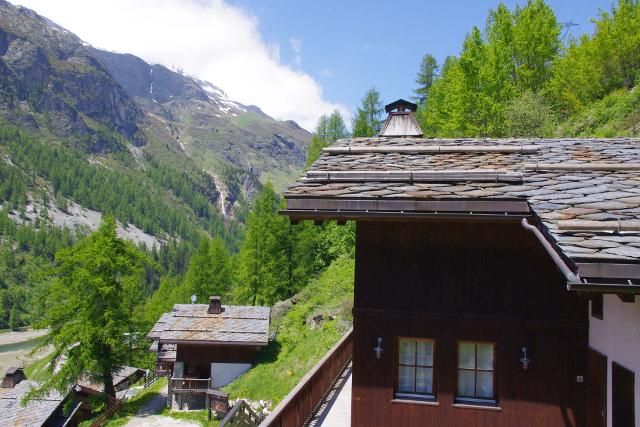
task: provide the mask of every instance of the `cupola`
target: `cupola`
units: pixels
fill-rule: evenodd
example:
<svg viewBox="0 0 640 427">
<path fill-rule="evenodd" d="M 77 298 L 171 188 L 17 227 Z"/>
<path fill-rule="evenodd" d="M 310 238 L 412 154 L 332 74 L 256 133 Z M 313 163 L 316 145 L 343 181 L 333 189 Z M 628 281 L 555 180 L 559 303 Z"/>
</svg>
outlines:
<svg viewBox="0 0 640 427">
<path fill-rule="evenodd" d="M 423 133 L 415 117 L 415 113 L 418 105 L 402 99 L 400 99 L 385 106 L 385 111 L 389 114 L 378 136 L 391 137 L 422 137 Z"/>
</svg>

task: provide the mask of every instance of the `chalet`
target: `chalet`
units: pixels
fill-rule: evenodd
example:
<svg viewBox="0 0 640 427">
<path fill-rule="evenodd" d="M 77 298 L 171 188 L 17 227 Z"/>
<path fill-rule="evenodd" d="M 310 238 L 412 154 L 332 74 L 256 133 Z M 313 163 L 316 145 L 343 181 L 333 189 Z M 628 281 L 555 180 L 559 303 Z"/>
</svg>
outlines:
<svg viewBox="0 0 640 427">
<path fill-rule="evenodd" d="M 171 312 L 162 315 L 147 337 L 154 341 L 151 349 L 157 352 L 157 374 L 170 376 L 169 389 L 169 404 L 173 407 L 202 408 L 215 401 L 226 400 L 226 395 L 216 389 L 229 383 L 251 367 L 258 349 L 268 344 L 270 307 L 221 305 L 220 297 L 210 297 L 210 304 L 175 304 Z"/>
<path fill-rule="evenodd" d="M 24 405 L 20 402 L 30 390 L 39 387 L 39 382 L 27 380 L 22 368 L 9 368 L 7 371 L 0 387 L 0 412 L 3 426 L 32 427 L 76 426 L 86 415 L 78 402 L 66 415 L 63 410 L 65 405 L 72 395 L 64 396 L 56 391 L 50 392 L 44 396 L 30 401 Z"/>
<path fill-rule="evenodd" d="M 356 250 L 351 407 L 351 426 L 640 426 L 640 303 L 637 296 L 640 292 L 640 139 L 424 139 L 413 115 L 416 106 L 403 100 L 386 107 L 390 114 L 379 137 L 339 140 L 327 149 L 299 181 L 285 192 L 286 213 L 292 222 L 306 220 L 356 221 Z M 285 415 L 273 414 L 264 425 L 288 425 Z"/>
<path fill-rule="evenodd" d="M 127 366 L 121 366 L 117 371 L 113 373 L 112 378 L 117 400 L 122 400 L 131 386 L 146 374 L 145 370 L 139 368 Z M 88 402 L 93 397 L 101 397 L 104 393 L 104 384 L 95 382 L 86 377 L 84 377 L 75 384 L 75 391 L 80 401 Z"/>
</svg>

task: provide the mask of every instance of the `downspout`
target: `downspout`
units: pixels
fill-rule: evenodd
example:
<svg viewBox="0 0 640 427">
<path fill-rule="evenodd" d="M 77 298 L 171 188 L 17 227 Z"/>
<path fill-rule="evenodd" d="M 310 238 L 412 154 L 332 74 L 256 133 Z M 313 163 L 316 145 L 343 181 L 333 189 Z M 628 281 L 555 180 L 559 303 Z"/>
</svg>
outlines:
<svg viewBox="0 0 640 427">
<path fill-rule="evenodd" d="M 538 228 L 530 224 L 526 218 L 522 218 L 521 224 L 524 229 L 534 234 L 535 236 L 549 255 L 557 267 L 565 277 L 567 281 L 568 290 L 572 284 L 581 284 L 582 282 L 580 278 L 570 269 L 554 249 Z"/>
<path fill-rule="evenodd" d="M 569 291 L 587 292 L 616 294 L 625 302 L 635 302 L 634 295 L 640 294 L 640 286 L 634 285 L 629 281 L 628 285 L 615 284 L 611 283 L 594 283 L 584 282 L 566 264 L 538 228 L 530 224 L 526 218 L 522 218 L 521 224 L 524 229 L 534 234 L 538 240 L 552 259 L 555 264 L 565 277 L 567 281 L 566 286 Z"/>
</svg>

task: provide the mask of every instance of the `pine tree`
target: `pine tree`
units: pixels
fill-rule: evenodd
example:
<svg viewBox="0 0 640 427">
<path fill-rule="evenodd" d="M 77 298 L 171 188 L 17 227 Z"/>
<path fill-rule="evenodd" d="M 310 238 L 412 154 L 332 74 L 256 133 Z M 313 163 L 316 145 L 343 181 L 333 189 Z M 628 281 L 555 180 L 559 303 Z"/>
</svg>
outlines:
<svg viewBox="0 0 640 427">
<path fill-rule="evenodd" d="M 361 105 L 358 109 L 352 121 L 353 133 L 353 137 L 372 137 L 378 134 L 382 126 L 383 120 L 383 106 L 380 93 L 373 87 L 367 91 L 367 92 L 361 101 Z"/>
<path fill-rule="evenodd" d="M 320 117 L 311 141 L 307 154 L 306 167 L 308 168 L 320 156 L 323 148 L 331 144 L 337 140 L 348 137 L 348 132 L 341 114 L 336 110 L 329 116 L 324 115 Z"/>
<path fill-rule="evenodd" d="M 72 247 L 56 253 L 56 265 L 50 275 L 52 280 L 46 297 L 44 318 L 36 323 L 37 327 L 50 329 L 40 347 L 53 345 L 54 349 L 48 369 L 50 376 L 41 386 L 28 394 L 27 398 L 41 396 L 51 389 L 56 389 L 64 394 L 82 377 L 104 385 L 106 405 L 111 406 L 115 400 L 113 377 L 121 366 L 134 362 L 137 351 L 144 351 L 143 347 L 131 342 L 139 338 L 137 332 L 139 328 L 132 309 L 142 299 L 141 284 L 147 258 L 134 245 L 117 237 L 115 220 L 107 215 L 98 230 Z"/>
<path fill-rule="evenodd" d="M 327 125 L 327 134 L 324 141 L 328 146 L 339 139 L 347 138 L 349 135 L 345 124 L 341 114 L 335 109 L 328 118 Z"/>
<path fill-rule="evenodd" d="M 433 84 L 437 74 L 438 67 L 437 60 L 431 54 L 426 54 L 422 59 L 416 80 L 415 81 L 418 86 L 415 90 L 415 97 L 419 105 L 424 105 L 428 97 L 429 91 Z"/>
<path fill-rule="evenodd" d="M 195 295 L 199 303 L 206 303 L 210 294 L 208 290 L 213 281 L 213 268 L 212 270 L 209 248 L 209 240 L 203 236 L 197 250 L 191 257 L 189 261 L 189 266 L 185 278 L 185 282 L 184 286 L 189 295 Z"/>
<path fill-rule="evenodd" d="M 288 219 L 279 215 L 277 211 L 280 206 L 280 202 L 271 183 L 266 183 L 254 199 L 252 209 L 248 216 L 246 234 L 239 255 L 239 268 L 234 289 L 234 299 L 240 303 L 256 305 L 266 304 L 270 305 L 279 300 L 292 296 L 288 290 L 292 287 L 290 272 L 292 259 L 290 249 L 291 237 Z"/>
</svg>

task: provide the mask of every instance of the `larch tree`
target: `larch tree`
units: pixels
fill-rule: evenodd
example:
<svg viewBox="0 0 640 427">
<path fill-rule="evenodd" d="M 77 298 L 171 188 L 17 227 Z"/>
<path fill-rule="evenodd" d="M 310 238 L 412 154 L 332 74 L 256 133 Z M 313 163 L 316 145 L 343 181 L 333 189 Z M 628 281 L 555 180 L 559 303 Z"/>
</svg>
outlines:
<svg viewBox="0 0 640 427">
<path fill-rule="evenodd" d="M 115 402 L 115 393 L 113 377 L 123 365 L 135 363 L 135 356 L 147 350 L 136 341 L 141 339 L 137 317 L 130 307 L 141 302 L 143 276 L 148 260 L 133 244 L 117 237 L 115 219 L 106 216 L 101 226 L 93 233 L 70 248 L 60 250 L 55 257 L 55 266 L 50 273 L 51 282 L 44 303 L 44 317 L 34 326 L 49 329 L 39 347 L 53 346 L 52 358 L 48 366 L 49 377 L 42 384 L 27 395 L 27 399 L 42 396 L 54 388 L 64 394 L 81 378 L 104 385 L 105 402 L 110 408 Z"/>
<path fill-rule="evenodd" d="M 242 244 L 238 258 L 239 266 L 233 291 L 234 300 L 240 303 L 256 305 L 266 304 L 270 305 L 279 300 L 289 297 L 287 290 L 291 285 L 291 237 L 289 221 L 276 213 L 280 206 L 280 201 L 271 183 L 267 182 L 253 200 L 253 206 L 247 218 L 246 236 Z"/>
<path fill-rule="evenodd" d="M 378 134 L 382 126 L 384 109 L 380 93 L 373 87 L 367 91 L 361 101 L 361 105 L 357 110 L 355 115 L 352 120 L 353 134 L 354 137 L 372 137 Z"/>
<path fill-rule="evenodd" d="M 418 73 L 415 81 L 418 86 L 415 90 L 415 98 L 419 105 L 424 105 L 428 97 L 429 91 L 432 86 L 437 75 L 438 67 L 437 59 L 430 54 L 426 54 L 422 59 Z"/>
<path fill-rule="evenodd" d="M 334 142 L 339 139 L 345 138 L 349 136 L 347 129 L 341 114 L 336 110 L 328 116 L 324 115 L 321 116 L 318 122 L 309 147 L 307 153 L 306 167 L 308 168 L 320 156 L 323 148 L 330 145 Z"/>
</svg>

